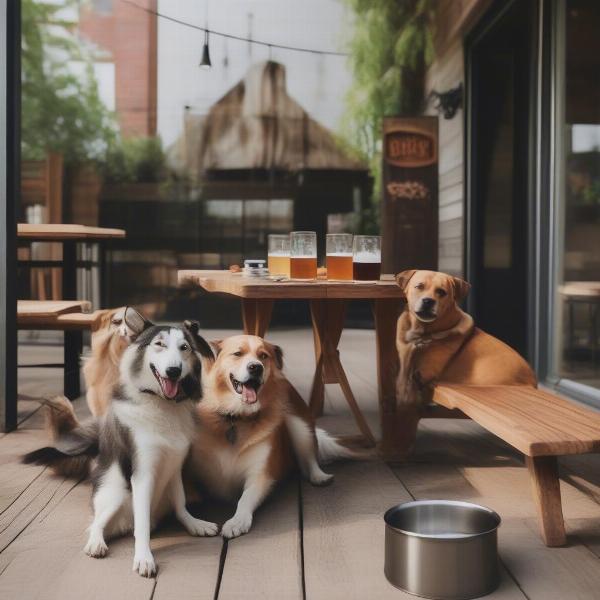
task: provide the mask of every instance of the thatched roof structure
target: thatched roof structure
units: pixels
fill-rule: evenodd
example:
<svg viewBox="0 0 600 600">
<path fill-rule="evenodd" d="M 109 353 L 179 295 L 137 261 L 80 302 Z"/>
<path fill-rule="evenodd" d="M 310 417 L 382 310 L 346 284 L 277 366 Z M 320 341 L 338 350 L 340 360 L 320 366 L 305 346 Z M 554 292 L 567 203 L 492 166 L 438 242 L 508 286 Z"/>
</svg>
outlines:
<svg viewBox="0 0 600 600">
<path fill-rule="evenodd" d="M 245 78 L 239 82 L 211 107 L 207 115 L 199 116 L 186 112 L 184 119 L 184 131 L 169 153 L 171 165 L 177 170 L 197 174 L 208 171 L 223 170 L 279 170 L 292 172 L 309 169 L 314 170 L 345 170 L 366 171 L 366 165 L 350 156 L 342 149 L 332 133 L 316 121 L 287 93 L 285 67 L 278 63 L 270 61 L 257 64 L 250 68 Z"/>
</svg>

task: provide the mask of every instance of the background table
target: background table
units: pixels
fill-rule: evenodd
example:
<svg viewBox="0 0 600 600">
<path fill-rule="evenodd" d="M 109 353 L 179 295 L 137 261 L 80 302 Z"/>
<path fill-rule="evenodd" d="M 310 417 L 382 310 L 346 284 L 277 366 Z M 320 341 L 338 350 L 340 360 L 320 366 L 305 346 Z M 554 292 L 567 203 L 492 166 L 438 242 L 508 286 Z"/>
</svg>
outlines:
<svg viewBox="0 0 600 600">
<path fill-rule="evenodd" d="M 19 267 L 29 269 L 39 267 L 62 268 L 62 301 L 78 301 L 77 284 L 77 266 L 81 265 L 89 269 L 93 264 L 89 261 L 77 261 L 77 243 L 99 243 L 116 239 L 123 239 L 127 233 L 121 229 L 102 228 L 73 224 L 25 224 L 18 224 L 17 233 L 18 240 L 21 245 L 33 242 L 57 242 L 62 244 L 63 250 L 62 260 L 19 260 Z M 82 329 L 64 329 L 65 369 L 65 393 L 70 399 L 80 395 L 80 385 L 79 362 L 83 344 Z M 105 294 L 108 287 L 108 272 L 106 265 L 104 245 L 101 244 L 99 253 L 100 287 L 101 304 L 105 305 Z"/>
<path fill-rule="evenodd" d="M 322 412 L 325 383 L 339 383 L 361 431 L 370 443 L 374 443 L 373 435 L 360 410 L 353 395 L 339 357 L 338 345 L 344 325 L 346 305 L 349 300 L 371 300 L 375 325 L 379 404 L 382 435 L 381 450 L 384 455 L 395 455 L 398 435 L 395 426 L 396 405 L 395 384 L 398 368 L 398 359 L 395 343 L 396 322 L 404 299 L 403 292 L 393 280 L 370 282 L 342 282 L 322 280 L 308 281 L 287 280 L 279 282 L 270 280 L 249 278 L 225 271 L 182 270 L 177 273 L 179 286 L 200 287 L 209 292 L 239 297 L 242 302 L 242 313 L 245 332 L 263 337 L 269 324 L 274 302 L 278 300 L 307 299 L 310 304 L 315 350 L 316 366 L 309 403 L 314 416 Z"/>
<path fill-rule="evenodd" d="M 63 256 L 62 261 L 52 260 L 44 261 L 28 260 L 19 262 L 20 266 L 28 268 L 43 267 L 62 267 L 62 300 L 77 300 L 77 243 L 100 243 L 106 241 L 125 238 L 126 232 L 120 229 L 93 227 L 75 224 L 37 224 L 19 223 L 17 230 L 18 241 L 21 245 L 33 242 L 58 242 L 63 244 Z M 105 290 L 107 286 L 106 281 L 107 273 L 104 247 L 100 247 L 100 273 L 102 282 L 101 291 Z"/>
</svg>

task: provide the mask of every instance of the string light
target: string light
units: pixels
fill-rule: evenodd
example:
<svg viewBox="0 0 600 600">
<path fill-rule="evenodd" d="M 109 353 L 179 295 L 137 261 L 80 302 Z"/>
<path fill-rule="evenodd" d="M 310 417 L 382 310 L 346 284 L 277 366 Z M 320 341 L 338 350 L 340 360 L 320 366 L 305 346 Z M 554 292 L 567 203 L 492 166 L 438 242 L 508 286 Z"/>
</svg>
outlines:
<svg viewBox="0 0 600 600">
<path fill-rule="evenodd" d="M 344 52 L 321 50 L 309 48 L 285 45 L 254 39 L 247 38 L 214 30 L 193 24 L 142 6 L 131 0 L 120 0 L 125 3 L 137 9 L 174 23 L 200 31 L 204 31 L 206 36 L 211 35 L 262 46 L 290 51 L 333 56 L 347 57 L 350 54 Z"/>
<path fill-rule="evenodd" d="M 199 67 L 205 70 L 211 69 L 212 63 L 211 65 L 209 46 L 209 33 L 206 29 L 203 48 L 201 61 Z"/>
</svg>

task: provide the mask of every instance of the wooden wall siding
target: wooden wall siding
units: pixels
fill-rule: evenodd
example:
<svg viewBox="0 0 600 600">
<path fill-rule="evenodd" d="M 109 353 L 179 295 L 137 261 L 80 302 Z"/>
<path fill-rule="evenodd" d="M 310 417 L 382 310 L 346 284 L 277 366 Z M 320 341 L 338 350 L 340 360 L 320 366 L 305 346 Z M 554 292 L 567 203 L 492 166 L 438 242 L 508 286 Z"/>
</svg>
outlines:
<svg viewBox="0 0 600 600">
<path fill-rule="evenodd" d="M 438 265 L 440 270 L 456 275 L 463 275 L 463 217 L 464 195 L 463 175 L 464 167 L 464 142 L 463 111 L 459 110 L 453 119 L 447 120 L 440 116 L 439 121 L 439 244 Z M 462 37 L 458 37 L 442 54 L 438 54 L 436 59 L 429 69 L 426 78 L 426 93 L 429 94 L 431 90 L 444 91 L 464 82 L 463 53 L 463 44 Z M 431 105 L 427 110 L 427 114 L 437 114 Z M 449 3 L 444 2 L 440 11 Z"/>
<path fill-rule="evenodd" d="M 464 113 L 460 109 L 453 119 L 447 120 L 440 116 L 439 125 L 439 269 L 455 275 L 463 275 L 463 258 L 464 248 L 463 237 L 464 193 Z M 489 6 L 492 0 L 438 0 L 436 18 L 435 47 L 436 57 L 426 75 L 426 95 L 433 91 L 445 91 L 461 83 L 465 84 L 464 63 L 464 37 Z M 430 105 L 427 109 L 427 114 L 435 114 L 435 110 Z"/>
</svg>

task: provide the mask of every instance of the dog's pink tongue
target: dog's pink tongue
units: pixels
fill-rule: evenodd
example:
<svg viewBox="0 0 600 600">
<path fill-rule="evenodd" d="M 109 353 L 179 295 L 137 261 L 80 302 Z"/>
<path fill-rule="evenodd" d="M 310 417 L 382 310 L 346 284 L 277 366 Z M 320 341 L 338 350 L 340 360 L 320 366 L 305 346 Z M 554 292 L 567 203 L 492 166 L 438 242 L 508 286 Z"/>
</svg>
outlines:
<svg viewBox="0 0 600 600">
<path fill-rule="evenodd" d="M 168 378 L 162 378 L 162 384 L 163 390 L 168 399 L 172 399 L 177 395 L 179 386 L 179 381 L 173 381 Z"/>
<path fill-rule="evenodd" d="M 244 384 L 242 386 L 242 398 L 244 403 L 252 404 L 257 401 L 257 394 L 255 389 Z"/>
</svg>

